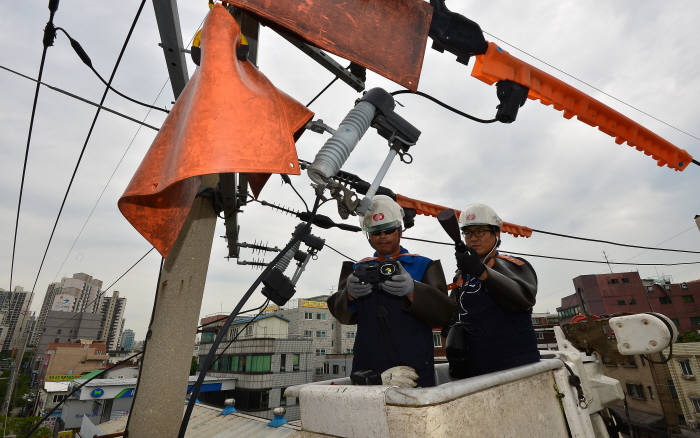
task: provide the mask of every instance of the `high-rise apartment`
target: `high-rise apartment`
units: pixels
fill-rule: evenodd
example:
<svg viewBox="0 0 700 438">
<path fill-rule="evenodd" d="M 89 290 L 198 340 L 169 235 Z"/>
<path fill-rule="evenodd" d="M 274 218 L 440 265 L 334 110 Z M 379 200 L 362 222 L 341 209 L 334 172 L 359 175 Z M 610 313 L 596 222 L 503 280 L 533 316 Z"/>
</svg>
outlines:
<svg viewBox="0 0 700 438">
<path fill-rule="evenodd" d="M 16 286 L 13 291 L 6 291 L 0 288 L 0 339 L 2 339 L 2 351 L 9 351 L 18 346 L 24 339 L 21 335 L 28 319 L 27 313 L 31 302 L 31 294 L 20 286 Z"/>
<path fill-rule="evenodd" d="M 119 346 L 124 350 L 128 352 L 132 350 L 135 338 L 135 334 L 133 330 L 129 329 L 125 329 L 122 334 L 121 340 Z"/>
<path fill-rule="evenodd" d="M 124 322 L 124 314 L 126 303 L 126 298 L 119 298 L 119 291 L 115 291 L 111 297 L 103 297 L 100 312 L 102 315 L 102 320 L 100 332 L 97 339 L 104 341 L 107 345 L 108 351 L 112 351 L 117 350 L 122 333 Z"/>
</svg>

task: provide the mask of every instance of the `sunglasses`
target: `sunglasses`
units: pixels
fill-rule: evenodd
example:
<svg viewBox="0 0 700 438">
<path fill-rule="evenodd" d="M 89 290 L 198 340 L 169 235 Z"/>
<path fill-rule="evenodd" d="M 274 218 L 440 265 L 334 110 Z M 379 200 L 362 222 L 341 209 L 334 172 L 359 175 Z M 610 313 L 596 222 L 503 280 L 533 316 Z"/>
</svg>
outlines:
<svg viewBox="0 0 700 438">
<path fill-rule="evenodd" d="M 372 236 L 379 236 L 383 234 L 386 235 L 390 235 L 397 231 L 400 228 L 393 228 L 391 229 L 385 230 L 375 231 L 368 233 Z"/>
</svg>

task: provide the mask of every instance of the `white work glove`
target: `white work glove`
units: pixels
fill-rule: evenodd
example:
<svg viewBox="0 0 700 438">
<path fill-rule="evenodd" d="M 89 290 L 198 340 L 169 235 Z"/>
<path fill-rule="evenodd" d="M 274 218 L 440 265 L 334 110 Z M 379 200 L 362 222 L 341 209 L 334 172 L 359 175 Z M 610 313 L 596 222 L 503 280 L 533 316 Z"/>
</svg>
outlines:
<svg viewBox="0 0 700 438">
<path fill-rule="evenodd" d="M 354 298 L 359 298 L 368 295 L 372 292 L 372 285 L 366 283 L 362 283 L 354 274 L 350 274 L 347 279 L 347 290 L 349 295 Z"/>
<path fill-rule="evenodd" d="M 401 297 L 409 295 L 414 289 L 414 281 L 410 275 L 405 269 L 400 262 L 397 262 L 399 269 L 399 273 L 391 277 L 392 278 L 381 283 L 381 288 L 388 293 L 397 296 Z"/>
<path fill-rule="evenodd" d="M 403 388 L 411 388 L 416 387 L 418 376 L 413 368 L 408 366 L 397 366 L 388 369 L 381 374 L 382 385 L 395 386 Z"/>
</svg>

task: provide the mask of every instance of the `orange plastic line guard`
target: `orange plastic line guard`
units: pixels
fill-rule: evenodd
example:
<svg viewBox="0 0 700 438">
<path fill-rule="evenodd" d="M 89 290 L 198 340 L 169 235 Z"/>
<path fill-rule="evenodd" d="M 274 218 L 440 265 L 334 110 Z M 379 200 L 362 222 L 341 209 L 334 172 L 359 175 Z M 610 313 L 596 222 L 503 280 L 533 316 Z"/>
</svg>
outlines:
<svg viewBox="0 0 700 438">
<path fill-rule="evenodd" d="M 308 0 L 301 1 L 259 0 L 223 0 L 223 2 L 243 9 L 261 18 L 263 22 L 274 27 L 278 26 L 300 37 L 311 44 L 369 69 L 415 92 L 418 86 L 432 14 L 432 6 L 423 0 Z"/>
<path fill-rule="evenodd" d="M 552 105 L 556 109 L 563 112 L 563 116 L 568 119 L 576 115 L 579 120 L 615 138 L 617 145 L 624 142 L 656 160 L 659 166 L 667 166 L 677 171 L 683 171 L 693 159 L 687 151 L 679 148 L 632 120 L 579 90 L 511 55 L 490 41 L 486 54 L 477 56 L 471 75 L 476 78 L 490 85 L 501 80 L 510 80 L 529 88 L 528 98 L 540 100 L 544 105 Z"/>
<path fill-rule="evenodd" d="M 443 206 L 419 200 L 414 199 L 398 194 L 396 196 L 397 203 L 404 208 L 410 208 L 416 210 L 417 214 L 437 217 L 438 213 L 448 208 Z M 533 230 L 528 227 L 514 224 L 504 221 L 502 225 L 501 230 L 516 237 L 531 237 Z M 460 212 L 461 211 L 454 209 L 459 218 Z"/>
</svg>

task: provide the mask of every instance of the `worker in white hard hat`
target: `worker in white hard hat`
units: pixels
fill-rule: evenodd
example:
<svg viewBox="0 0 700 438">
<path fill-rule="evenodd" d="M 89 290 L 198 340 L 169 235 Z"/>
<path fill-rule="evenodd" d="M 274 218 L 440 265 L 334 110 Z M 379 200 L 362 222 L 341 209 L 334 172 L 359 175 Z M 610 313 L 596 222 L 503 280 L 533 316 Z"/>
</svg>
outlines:
<svg viewBox="0 0 700 438">
<path fill-rule="evenodd" d="M 403 209 L 392 199 L 384 195 L 377 195 L 372 200 L 369 210 L 359 220 L 370 244 L 375 250 L 374 256 L 362 260 L 358 263 L 346 262 L 342 266 L 338 291 L 328 299 L 328 309 L 342 324 L 357 324 L 353 362 L 353 381 L 358 382 L 354 377 L 372 372 L 382 377 L 382 383 L 397 386 L 434 386 L 434 349 L 432 328 L 445 326 L 456 310 L 456 303 L 448 297 L 445 279 L 440 261 L 410 253 L 400 245 L 402 230 Z"/>
<path fill-rule="evenodd" d="M 470 377 L 539 361 L 536 336 L 531 321 L 531 315 L 537 290 L 537 276 L 531 265 L 523 259 L 499 254 L 500 234 L 503 221 L 491 207 L 483 204 L 470 204 L 460 213 L 459 224 L 467 247 L 458 245 L 456 256 L 458 270 L 452 296 L 457 301 L 458 307 L 452 326 L 449 330 L 446 347 L 451 377 L 456 378 Z"/>
</svg>

